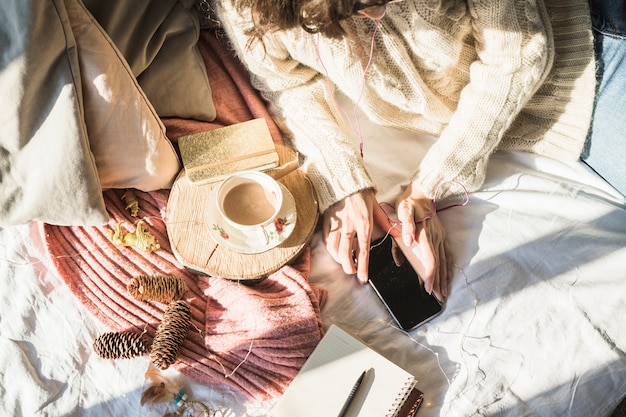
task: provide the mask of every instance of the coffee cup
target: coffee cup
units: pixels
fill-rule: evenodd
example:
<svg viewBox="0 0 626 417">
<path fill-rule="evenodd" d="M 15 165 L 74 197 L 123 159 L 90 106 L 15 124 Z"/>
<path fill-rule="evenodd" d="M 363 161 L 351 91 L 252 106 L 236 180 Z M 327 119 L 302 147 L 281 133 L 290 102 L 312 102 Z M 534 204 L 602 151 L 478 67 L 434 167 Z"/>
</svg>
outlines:
<svg viewBox="0 0 626 417">
<path fill-rule="evenodd" d="M 237 230 L 254 245 L 264 246 L 270 242 L 270 236 L 275 230 L 275 222 L 283 203 L 283 194 L 279 183 L 267 174 L 259 171 L 241 171 L 226 177 L 217 189 L 217 209 L 220 215 L 229 226 Z"/>
</svg>

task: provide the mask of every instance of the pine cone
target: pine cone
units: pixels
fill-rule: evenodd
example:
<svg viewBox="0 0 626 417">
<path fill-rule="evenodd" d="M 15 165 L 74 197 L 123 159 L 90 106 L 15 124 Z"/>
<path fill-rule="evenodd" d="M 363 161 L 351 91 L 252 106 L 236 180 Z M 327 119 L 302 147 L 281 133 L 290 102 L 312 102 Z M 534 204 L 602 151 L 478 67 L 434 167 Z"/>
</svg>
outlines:
<svg viewBox="0 0 626 417">
<path fill-rule="evenodd" d="M 182 299 L 188 288 L 185 282 L 181 277 L 157 275 L 153 276 L 142 275 L 134 277 L 127 287 L 128 290 L 135 299 L 142 301 L 150 300 L 168 303 L 172 301 Z"/>
<path fill-rule="evenodd" d="M 96 339 L 93 344 L 93 348 L 96 354 L 102 358 L 107 359 L 130 358 L 143 355 L 147 353 L 149 349 L 149 344 L 142 334 L 131 332 L 111 332 L 103 334 Z"/>
<path fill-rule="evenodd" d="M 153 364 L 159 369 L 164 370 L 174 363 L 176 359 L 181 346 L 186 336 L 190 323 L 190 309 L 185 302 L 179 300 L 169 304 L 166 310 L 162 321 L 157 328 L 151 349 L 151 356 Z"/>
</svg>

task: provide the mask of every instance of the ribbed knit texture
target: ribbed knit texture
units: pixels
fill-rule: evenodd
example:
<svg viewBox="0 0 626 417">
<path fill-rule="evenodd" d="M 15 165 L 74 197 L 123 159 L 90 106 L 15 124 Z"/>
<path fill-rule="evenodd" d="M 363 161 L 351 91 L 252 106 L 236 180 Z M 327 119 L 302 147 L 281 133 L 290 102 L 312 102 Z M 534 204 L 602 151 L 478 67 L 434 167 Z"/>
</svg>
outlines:
<svg viewBox="0 0 626 417">
<path fill-rule="evenodd" d="M 308 283 L 310 256 L 308 249 L 292 266 L 286 266 L 257 285 L 249 286 L 220 278 L 199 277 L 182 267 L 171 252 L 164 221 L 168 192 L 162 191 L 149 193 L 137 192 L 140 207 L 139 218 L 145 218 L 148 230 L 156 236 L 162 246 L 158 251 L 148 253 L 129 247 L 116 246 L 110 241 L 108 230 L 103 227 L 66 227 L 41 224 L 53 268 L 89 312 L 113 332 L 133 331 L 154 339 L 159 324 L 163 321 L 168 304 L 154 301 L 141 301 L 132 296 L 127 287 L 139 275 L 171 275 L 183 278 L 188 288 L 182 301 L 189 306 L 191 325 L 173 367 L 200 382 L 212 384 L 226 384 L 253 398 L 268 399 L 282 394 L 322 336 L 321 307 L 327 292 Z M 109 229 L 122 219 L 129 228 L 137 220 L 124 211 L 123 190 L 103 193 L 107 209 L 111 216 Z"/>
<path fill-rule="evenodd" d="M 375 23 L 369 19 L 353 18 L 346 21 L 347 37 L 341 40 L 329 40 L 297 30 L 268 34 L 263 46 L 256 42 L 247 50 L 248 40 L 241 30 L 251 25 L 248 20 L 225 5 L 219 14 L 237 51 L 252 74 L 252 83 L 270 103 L 269 108 L 281 128 L 306 159 L 305 166 L 317 192 L 322 211 L 335 202 L 361 189 L 375 186 L 348 138 L 353 134 L 344 124 L 331 96 L 324 75 L 328 74 L 334 85 L 354 101 L 360 100 L 361 108 L 374 122 L 410 131 L 423 132 L 440 137 L 422 161 L 416 161 L 416 180 L 419 186 L 432 197 L 439 183 L 452 179 L 460 180 L 471 191 L 483 184 L 488 157 L 497 149 L 512 149 L 536 152 L 557 158 L 573 160 L 579 157 L 589 126 L 595 86 L 592 40 L 589 12 L 586 0 L 516 1 L 406 0 L 389 5 L 377 33 L 373 60 L 365 78 L 365 87 L 361 97 L 362 80 Z M 366 141 L 394 139 L 370 137 L 364 132 Z"/>
</svg>

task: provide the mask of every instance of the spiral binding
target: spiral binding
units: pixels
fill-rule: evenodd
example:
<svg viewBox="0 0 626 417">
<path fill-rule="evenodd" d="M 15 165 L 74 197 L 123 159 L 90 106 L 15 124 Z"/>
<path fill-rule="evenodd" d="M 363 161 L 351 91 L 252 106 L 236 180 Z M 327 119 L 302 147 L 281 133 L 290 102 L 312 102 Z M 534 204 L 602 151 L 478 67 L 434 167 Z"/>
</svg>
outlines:
<svg viewBox="0 0 626 417">
<path fill-rule="evenodd" d="M 398 395 L 394 401 L 391 407 L 384 416 L 386 417 L 397 417 L 399 411 L 404 404 L 413 389 L 417 385 L 417 380 L 414 378 L 409 378 L 404 384 L 402 391 Z"/>
</svg>

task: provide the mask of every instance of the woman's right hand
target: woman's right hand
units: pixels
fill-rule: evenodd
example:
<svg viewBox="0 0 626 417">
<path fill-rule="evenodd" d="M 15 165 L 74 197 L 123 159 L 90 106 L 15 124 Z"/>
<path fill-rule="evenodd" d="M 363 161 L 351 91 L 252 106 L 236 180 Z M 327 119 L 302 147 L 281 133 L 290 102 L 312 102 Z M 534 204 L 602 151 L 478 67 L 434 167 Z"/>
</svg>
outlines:
<svg viewBox="0 0 626 417">
<path fill-rule="evenodd" d="M 362 285 L 368 282 L 369 249 L 373 228 L 373 212 L 377 205 L 374 190 L 368 189 L 352 194 L 326 210 L 323 219 L 323 235 L 327 250 L 336 262 L 340 264 L 346 274 L 356 274 L 357 279 Z"/>
</svg>

